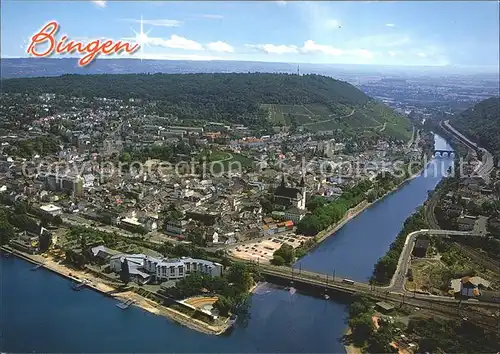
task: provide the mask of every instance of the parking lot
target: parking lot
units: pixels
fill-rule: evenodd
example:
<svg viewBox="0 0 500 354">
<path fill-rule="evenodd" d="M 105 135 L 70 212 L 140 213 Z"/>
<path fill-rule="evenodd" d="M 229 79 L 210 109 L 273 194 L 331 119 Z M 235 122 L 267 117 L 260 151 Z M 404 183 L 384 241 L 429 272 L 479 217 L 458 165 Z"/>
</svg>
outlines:
<svg viewBox="0 0 500 354">
<path fill-rule="evenodd" d="M 293 234 L 289 234 L 283 234 L 269 237 L 263 240 L 253 243 L 248 243 L 250 244 L 236 246 L 228 250 L 231 255 L 237 258 L 267 263 L 273 258 L 273 253 L 282 246 L 285 242 L 295 248 L 299 247 L 301 243 L 306 241 L 308 237 Z"/>
</svg>

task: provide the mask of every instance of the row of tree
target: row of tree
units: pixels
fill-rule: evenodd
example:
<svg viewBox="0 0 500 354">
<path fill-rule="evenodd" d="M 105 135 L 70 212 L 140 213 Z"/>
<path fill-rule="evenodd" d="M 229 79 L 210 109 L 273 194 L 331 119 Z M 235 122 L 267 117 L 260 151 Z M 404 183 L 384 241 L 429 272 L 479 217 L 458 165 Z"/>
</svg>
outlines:
<svg viewBox="0 0 500 354">
<path fill-rule="evenodd" d="M 182 279 L 177 282 L 175 287 L 166 290 L 166 294 L 175 299 L 182 299 L 193 296 L 208 293 L 218 297 L 218 299 L 214 306 L 222 316 L 227 316 L 231 313 L 235 313 L 244 309 L 248 299 L 249 291 L 255 282 L 260 276 L 256 269 L 243 263 L 234 263 L 229 267 L 228 271 L 221 276 L 213 277 L 207 274 L 193 273 Z"/>
<path fill-rule="evenodd" d="M 498 330 L 494 331 L 487 330 L 477 325 L 470 321 L 458 321 L 454 319 L 426 318 L 414 318 L 410 320 L 407 330 L 408 334 L 419 337 L 418 344 L 419 353 L 433 353 L 437 352 L 454 353 L 494 353 L 499 351 L 500 336 Z"/>
<path fill-rule="evenodd" d="M 316 244 L 315 239 L 311 238 L 306 241 L 301 243 L 299 247 L 295 248 L 290 245 L 285 243 L 278 249 L 273 253 L 273 257 L 270 262 L 274 265 L 279 266 L 286 265 L 290 265 L 297 259 L 299 259 L 306 255 L 307 251 L 308 251 Z"/>
<path fill-rule="evenodd" d="M 312 211 L 303 218 L 297 225 L 297 233 L 309 236 L 313 236 L 325 229 L 341 220 L 345 215 L 349 209 L 357 205 L 365 199 L 367 191 L 372 187 L 372 183 L 368 180 L 365 180 L 348 189 L 337 199 L 332 202 L 327 203 L 324 198 L 315 198 L 308 204 Z"/>
<path fill-rule="evenodd" d="M 500 155 L 500 116 L 498 113 L 500 109 L 500 101 L 499 97 L 491 97 L 491 98 L 484 100 L 467 110 L 463 112 L 452 120 L 451 123 L 455 128 L 462 132 L 472 140 L 491 151 L 497 160 Z"/>
<path fill-rule="evenodd" d="M 373 273 L 372 280 L 380 284 L 385 284 L 389 283 L 396 270 L 400 255 L 402 251 L 408 234 L 414 231 L 429 228 L 425 216 L 424 208 L 421 208 L 409 217 L 405 222 L 402 229 L 394 241 L 385 255 L 381 257 L 375 265 Z"/>
</svg>

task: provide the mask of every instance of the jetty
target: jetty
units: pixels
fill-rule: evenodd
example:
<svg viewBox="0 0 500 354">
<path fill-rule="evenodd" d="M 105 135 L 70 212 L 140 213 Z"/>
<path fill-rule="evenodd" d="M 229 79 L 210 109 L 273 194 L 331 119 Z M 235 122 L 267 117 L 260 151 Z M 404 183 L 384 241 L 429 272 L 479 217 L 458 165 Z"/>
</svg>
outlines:
<svg viewBox="0 0 500 354">
<path fill-rule="evenodd" d="M 36 265 L 29 270 L 34 271 L 35 271 L 40 268 L 43 267 L 43 264 L 40 264 Z"/>
<path fill-rule="evenodd" d="M 82 289 L 86 284 L 86 282 L 84 281 L 82 281 L 78 283 L 73 285 L 72 288 L 73 290 L 78 291 Z"/>
<path fill-rule="evenodd" d="M 135 301 L 131 299 L 128 300 L 123 302 L 121 302 L 116 304 L 116 306 L 123 310 L 128 309 Z"/>
</svg>

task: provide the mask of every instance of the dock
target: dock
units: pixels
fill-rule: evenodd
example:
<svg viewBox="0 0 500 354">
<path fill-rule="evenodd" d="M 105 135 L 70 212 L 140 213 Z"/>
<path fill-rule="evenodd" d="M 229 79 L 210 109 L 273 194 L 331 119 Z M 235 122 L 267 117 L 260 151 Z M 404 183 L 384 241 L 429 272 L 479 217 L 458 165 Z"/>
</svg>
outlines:
<svg viewBox="0 0 500 354">
<path fill-rule="evenodd" d="M 116 304 L 116 306 L 123 310 L 128 309 L 135 301 L 131 299 L 128 300 L 123 302 L 121 302 Z"/>
<path fill-rule="evenodd" d="M 34 271 L 35 271 L 40 268 L 43 267 L 43 264 L 40 264 L 36 265 L 29 270 Z"/>
<path fill-rule="evenodd" d="M 73 290 L 77 291 L 82 290 L 80 289 L 86 285 L 86 282 L 83 281 L 79 283 L 73 285 L 72 288 Z"/>
</svg>

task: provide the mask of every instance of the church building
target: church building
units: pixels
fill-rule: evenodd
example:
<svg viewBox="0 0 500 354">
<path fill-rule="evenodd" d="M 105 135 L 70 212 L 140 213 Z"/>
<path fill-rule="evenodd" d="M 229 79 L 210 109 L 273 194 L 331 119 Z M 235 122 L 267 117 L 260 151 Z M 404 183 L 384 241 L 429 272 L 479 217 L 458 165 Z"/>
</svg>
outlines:
<svg viewBox="0 0 500 354">
<path fill-rule="evenodd" d="M 296 208 L 300 210 L 305 210 L 306 206 L 306 192 L 304 179 L 303 176 L 299 184 L 296 188 L 292 187 L 287 187 L 285 183 L 285 179 L 283 175 L 282 180 L 280 185 L 276 190 L 274 194 L 274 204 L 278 207 L 283 210 L 291 208 Z"/>
</svg>

